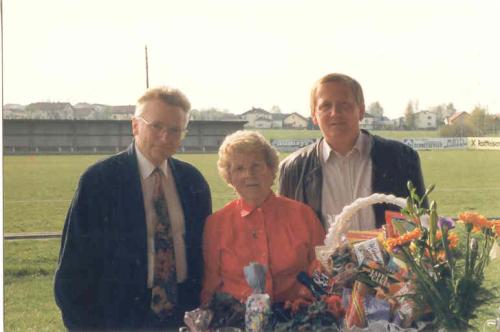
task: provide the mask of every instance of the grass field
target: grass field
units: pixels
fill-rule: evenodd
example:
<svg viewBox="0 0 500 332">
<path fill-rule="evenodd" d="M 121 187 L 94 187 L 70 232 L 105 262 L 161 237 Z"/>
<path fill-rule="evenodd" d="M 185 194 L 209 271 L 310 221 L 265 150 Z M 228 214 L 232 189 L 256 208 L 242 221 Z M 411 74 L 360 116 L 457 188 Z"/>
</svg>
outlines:
<svg viewBox="0 0 500 332">
<path fill-rule="evenodd" d="M 62 229 L 65 215 L 78 181 L 79 176 L 91 163 L 105 156 L 6 156 L 4 160 L 4 232 L 58 231 Z M 6 331 L 55 331 L 64 329 L 61 321 L 59 312 L 53 300 L 52 287 L 52 279 L 57 260 L 59 245 L 59 240 L 46 240 L 42 241 L 4 241 L 4 326 Z M 432 198 L 438 202 L 440 214 L 454 216 L 465 209 L 476 210 L 488 216 L 500 216 L 500 152 L 484 151 L 424 151 L 420 153 L 427 186 L 433 182 L 438 186 Z M 202 171 L 211 186 L 214 209 L 218 209 L 234 197 L 231 189 L 218 177 L 215 164 L 217 156 L 213 154 L 201 155 L 187 154 L 177 156 L 195 165 Z M 474 321 L 474 325 L 481 330 L 484 320 L 494 317 L 497 307 L 500 307 L 500 288 L 495 288 L 496 303 L 478 308 L 479 317 Z M 499 287 L 500 261 L 496 259 L 487 269 L 486 283 L 490 288 Z M 265 135 L 270 137 L 271 131 Z"/>
</svg>

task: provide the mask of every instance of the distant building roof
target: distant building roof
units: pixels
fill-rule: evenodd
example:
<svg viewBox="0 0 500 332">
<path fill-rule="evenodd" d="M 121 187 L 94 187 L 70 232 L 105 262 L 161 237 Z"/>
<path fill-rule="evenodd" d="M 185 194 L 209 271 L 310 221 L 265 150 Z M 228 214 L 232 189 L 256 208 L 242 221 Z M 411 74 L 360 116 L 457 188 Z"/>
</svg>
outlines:
<svg viewBox="0 0 500 332">
<path fill-rule="evenodd" d="M 462 116 L 470 116 L 467 112 L 463 111 L 462 112 L 458 112 L 454 114 L 448 118 L 448 122 L 451 123 L 457 119 L 458 118 Z"/>
<path fill-rule="evenodd" d="M 420 114 L 424 114 L 431 113 L 435 114 L 436 113 L 426 110 L 421 110 L 423 111 L 415 112 L 415 115 Z"/>
<path fill-rule="evenodd" d="M 241 114 L 241 116 L 246 115 L 250 113 L 262 113 L 267 115 L 271 114 L 271 113 L 265 110 L 258 108 L 256 108 L 252 107 L 252 109 L 245 112 Z"/>
<path fill-rule="evenodd" d="M 116 114 L 133 114 L 135 111 L 135 105 L 123 105 L 119 106 L 111 106 L 110 108 L 110 112 Z"/>
<path fill-rule="evenodd" d="M 16 110 L 24 110 L 25 106 L 24 105 L 16 104 L 5 104 L 3 107 L 3 109 Z"/>
<path fill-rule="evenodd" d="M 26 106 L 26 109 L 31 110 L 39 110 L 48 112 L 53 111 L 59 111 L 64 110 L 64 109 L 69 107 L 69 108 L 73 109 L 72 105 L 70 103 L 64 102 L 35 102 L 37 103 L 32 103 Z"/>
<path fill-rule="evenodd" d="M 306 118 L 300 114 L 296 112 L 294 112 L 292 113 L 287 115 L 285 118 L 287 118 L 293 115 L 295 115 L 301 118 L 305 121 L 307 121 L 307 118 Z"/>
</svg>

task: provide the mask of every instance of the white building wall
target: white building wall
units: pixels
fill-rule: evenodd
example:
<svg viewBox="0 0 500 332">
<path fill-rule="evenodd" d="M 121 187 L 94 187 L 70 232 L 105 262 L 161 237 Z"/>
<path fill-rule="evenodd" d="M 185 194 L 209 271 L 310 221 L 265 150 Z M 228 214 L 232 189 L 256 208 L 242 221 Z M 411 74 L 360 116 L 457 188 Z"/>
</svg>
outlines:
<svg viewBox="0 0 500 332">
<path fill-rule="evenodd" d="M 436 114 L 433 112 L 426 111 L 422 111 L 415 114 L 415 124 L 417 129 L 432 129 L 437 127 L 437 123 Z"/>
</svg>

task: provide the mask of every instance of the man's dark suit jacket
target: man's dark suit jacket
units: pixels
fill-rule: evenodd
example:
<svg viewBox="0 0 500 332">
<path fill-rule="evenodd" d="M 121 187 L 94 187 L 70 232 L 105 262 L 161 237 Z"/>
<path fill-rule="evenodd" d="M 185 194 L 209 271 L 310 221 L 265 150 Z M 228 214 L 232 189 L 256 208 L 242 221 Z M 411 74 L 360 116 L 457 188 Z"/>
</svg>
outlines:
<svg viewBox="0 0 500 332">
<path fill-rule="evenodd" d="M 419 157 L 415 150 L 400 142 L 369 134 L 366 130 L 362 130 L 363 133 L 371 136 L 372 144 L 370 155 L 372 163 L 372 192 L 377 193 L 391 194 L 404 198 L 408 196 L 407 182 L 411 180 L 420 197 L 425 193 L 425 187 Z M 279 180 L 279 194 L 297 200 L 309 205 L 316 213 L 325 226 L 321 211 L 322 187 L 323 174 L 322 176 L 321 139 L 316 142 L 293 153 L 281 162 Z M 376 222 L 376 227 L 381 227 L 385 222 L 385 210 L 392 210 L 399 211 L 400 208 L 389 204 L 377 204 L 373 206 Z"/>
<path fill-rule="evenodd" d="M 147 236 L 144 204 L 138 165 L 133 143 L 127 150 L 97 163 L 91 167 L 81 176 L 78 187 L 65 221 L 54 289 L 56 302 L 61 310 L 64 323 L 68 329 L 140 329 L 144 326 L 146 317 L 149 313 L 151 291 L 147 289 Z M 201 287 L 203 257 L 201 246 L 203 228 L 206 217 L 211 214 L 211 199 L 209 186 L 199 171 L 189 164 L 169 157 L 168 162 L 171 168 L 185 217 L 185 241 L 187 257 L 188 279 L 179 289 L 180 308 L 190 310 L 198 306 Z"/>
</svg>

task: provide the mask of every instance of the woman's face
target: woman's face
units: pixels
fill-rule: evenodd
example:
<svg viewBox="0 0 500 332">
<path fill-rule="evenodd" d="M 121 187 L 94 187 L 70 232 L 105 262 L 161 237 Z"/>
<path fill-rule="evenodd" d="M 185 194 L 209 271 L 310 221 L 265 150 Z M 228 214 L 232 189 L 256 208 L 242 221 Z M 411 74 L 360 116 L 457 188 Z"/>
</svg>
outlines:
<svg viewBox="0 0 500 332">
<path fill-rule="evenodd" d="M 274 177 L 271 169 L 267 164 L 263 155 L 259 152 L 251 152 L 247 153 L 243 152 L 237 152 L 232 154 L 229 170 L 229 179 L 231 184 L 242 199 L 248 203 L 253 205 L 258 206 L 266 199 L 270 192 Z"/>
</svg>

